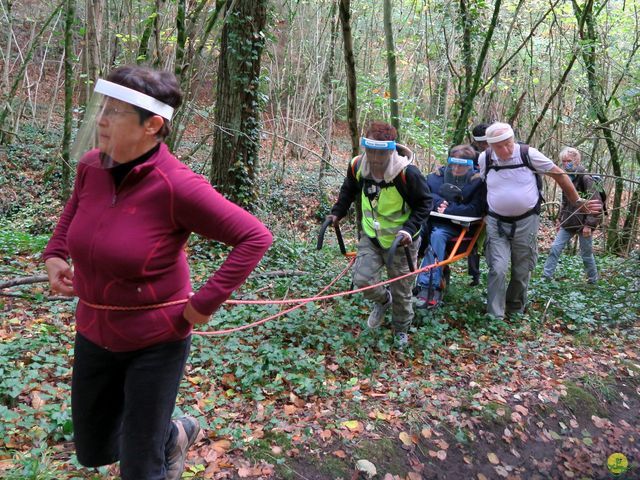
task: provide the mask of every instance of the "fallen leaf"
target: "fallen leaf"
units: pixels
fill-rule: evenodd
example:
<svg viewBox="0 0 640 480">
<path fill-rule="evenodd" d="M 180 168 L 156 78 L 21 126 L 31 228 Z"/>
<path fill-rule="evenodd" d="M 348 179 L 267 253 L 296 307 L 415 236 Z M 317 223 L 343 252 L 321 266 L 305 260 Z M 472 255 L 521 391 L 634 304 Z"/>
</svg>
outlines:
<svg viewBox="0 0 640 480">
<path fill-rule="evenodd" d="M 437 458 L 442 461 L 446 460 L 447 456 L 447 452 L 444 450 L 439 450 L 437 453 Z"/>
<path fill-rule="evenodd" d="M 226 439 L 220 439 L 222 440 L 215 441 L 212 446 L 212 447 L 216 452 L 221 453 L 226 453 L 231 447 L 231 441 L 230 441 Z"/>
<path fill-rule="evenodd" d="M 409 434 L 405 432 L 401 432 L 399 435 L 399 438 L 405 446 L 412 446 L 413 444 L 413 442 Z"/>
<path fill-rule="evenodd" d="M 495 469 L 495 470 L 498 475 L 505 478 L 509 476 L 509 474 L 507 470 L 502 466 L 497 466 L 493 468 Z"/>
<path fill-rule="evenodd" d="M 284 411 L 286 415 L 291 415 L 297 412 L 297 408 L 295 405 L 287 404 L 284 407 Z"/>
<path fill-rule="evenodd" d="M 407 480 L 422 480 L 423 478 L 421 474 L 416 472 L 409 472 L 407 475 Z"/>
<path fill-rule="evenodd" d="M 356 467 L 358 471 L 366 473 L 369 478 L 373 478 L 377 474 L 377 470 L 374 464 L 367 460 L 361 459 L 356 462 Z"/>
<path fill-rule="evenodd" d="M 344 459 L 346 458 L 346 453 L 342 450 L 337 450 L 332 452 L 333 455 L 339 458 Z"/>
<path fill-rule="evenodd" d="M 422 436 L 426 439 L 430 439 L 432 436 L 432 430 L 429 428 L 423 428 L 421 432 Z"/>
<path fill-rule="evenodd" d="M 602 429 L 606 427 L 606 419 L 601 418 L 593 414 L 591 418 L 594 424 L 597 428 Z"/>
<path fill-rule="evenodd" d="M 446 450 L 449 448 L 449 444 L 445 441 L 440 439 L 436 440 L 433 442 L 442 450 Z"/>
<path fill-rule="evenodd" d="M 477 474 L 478 480 L 488 480 L 488 479 L 484 474 L 480 473 Z"/>
<path fill-rule="evenodd" d="M 281 455 L 283 451 L 282 447 L 275 445 L 271 447 L 271 450 L 274 455 Z"/>
<path fill-rule="evenodd" d="M 525 407 L 521 405 L 516 405 L 514 408 L 516 411 L 525 416 L 529 415 L 528 414 L 528 409 Z"/>
<path fill-rule="evenodd" d="M 256 476 L 261 476 L 262 474 L 261 469 L 257 468 L 246 467 L 242 467 L 240 468 L 239 468 L 237 473 L 240 478 L 246 478 Z"/>
<path fill-rule="evenodd" d="M 327 441 L 332 437 L 332 433 L 331 430 L 325 429 L 320 432 L 320 436 L 323 441 Z"/>
<path fill-rule="evenodd" d="M 33 391 L 31 394 L 31 403 L 32 407 L 36 410 L 40 410 L 45 404 L 45 402 L 40 395 L 38 391 Z"/>
<path fill-rule="evenodd" d="M 345 427 L 349 430 L 353 432 L 361 432 L 365 429 L 362 423 L 356 420 L 351 420 L 349 421 L 343 421 L 341 425 Z"/>
<path fill-rule="evenodd" d="M 501 462 L 500 461 L 496 454 L 492 452 L 489 452 L 487 456 L 491 464 L 497 465 Z"/>
</svg>

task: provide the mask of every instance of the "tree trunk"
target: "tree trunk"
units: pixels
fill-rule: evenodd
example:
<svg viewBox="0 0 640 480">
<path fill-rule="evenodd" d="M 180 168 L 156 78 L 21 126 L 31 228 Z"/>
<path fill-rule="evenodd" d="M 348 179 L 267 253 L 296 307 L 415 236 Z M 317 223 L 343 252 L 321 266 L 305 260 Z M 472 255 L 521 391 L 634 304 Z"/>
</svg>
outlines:
<svg viewBox="0 0 640 480">
<path fill-rule="evenodd" d="M 338 35 L 338 26 L 336 17 L 337 9 L 337 0 L 335 0 L 331 6 L 330 13 L 331 29 L 329 49 L 329 57 L 327 61 L 327 66 L 322 79 L 323 103 L 320 108 L 322 109 L 320 117 L 324 119 L 326 125 L 324 138 L 325 138 L 322 155 L 323 160 L 320 164 L 318 180 L 322 204 L 325 199 L 324 186 L 324 176 L 331 159 L 331 150 L 333 126 L 334 102 L 334 87 L 333 83 L 335 67 L 335 57 L 334 53 Z"/>
<path fill-rule="evenodd" d="M 102 42 L 103 0 L 86 0 L 85 4 L 86 14 L 86 25 L 84 38 L 83 59 L 82 63 L 85 75 L 80 93 L 78 102 L 80 106 L 86 107 L 86 103 L 90 97 L 96 81 L 102 74 L 102 63 L 100 46 Z"/>
<path fill-rule="evenodd" d="M 460 100 L 460 114 L 457 119 L 453 135 L 453 144 L 461 144 L 464 140 L 470 115 L 473 109 L 474 100 L 479 90 L 480 80 L 481 79 L 494 30 L 497 24 L 500 10 L 501 0 L 495 0 L 492 18 L 483 40 L 483 45 L 478 57 L 472 80 L 465 79 L 465 85 L 467 85 Z M 467 14 L 465 11 L 463 18 L 465 29 L 467 28 Z M 466 3 L 461 0 L 461 7 Z M 469 58 L 468 63 L 471 63 Z"/>
<path fill-rule="evenodd" d="M 202 26 L 196 24 L 198 18 L 208 4 L 208 0 L 200 0 L 194 11 L 186 13 L 186 5 L 184 14 L 179 11 L 176 20 L 176 31 L 184 30 L 184 38 L 178 33 L 174 71 L 180 83 L 184 96 L 183 107 L 179 109 L 173 117 L 171 134 L 164 140 L 172 151 L 178 150 L 183 133 L 192 116 L 191 102 L 197 93 L 193 92 L 201 86 L 195 81 L 199 75 L 206 75 L 207 69 L 201 69 L 202 53 L 205 47 L 209 44 L 208 40 L 225 4 L 225 0 L 217 0 L 214 8 L 207 15 Z M 184 22 L 184 26 L 179 25 Z"/>
<path fill-rule="evenodd" d="M 553 100 L 564 87 L 567 79 L 578 56 L 578 47 L 576 46 L 573 51 L 570 59 L 557 86 L 547 100 L 540 113 L 534 122 L 527 138 L 526 143 L 530 143 L 534 136 L 535 132 L 545 116 Z M 578 16 L 578 33 L 581 38 L 583 37 L 583 33 L 586 16 L 583 14 Z"/>
<path fill-rule="evenodd" d="M 396 58 L 393 35 L 393 24 L 391 0 L 384 0 L 384 25 L 387 55 L 387 62 L 389 78 L 391 124 L 397 129 L 399 138 L 400 129 L 399 120 L 398 85 L 396 66 Z"/>
<path fill-rule="evenodd" d="M 219 60 L 216 102 L 214 144 L 212 152 L 212 164 L 210 178 L 213 185 L 234 201 L 248 207 L 255 198 L 255 179 L 260 141 L 260 101 L 258 95 L 261 56 L 265 43 L 265 36 L 263 32 L 266 22 L 268 0 L 243 0 L 226 7 L 226 21 L 222 31 L 221 48 Z"/>
<path fill-rule="evenodd" d="M 43 24 L 41 28 L 33 38 L 27 52 L 10 88 L 2 96 L 4 104 L 0 113 L 0 144 L 8 143 L 12 137 L 11 132 L 6 132 L 4 128 L 6 120 L 12 110 L 12 103 L 17 97 L 17 91 L 24 78 L 26 70 L 32 58 L 35 51 L 39 45 L 37 41 L 41 38 L 44 32 L 59 12 L 65 5 L 66 0 L 62 0 Z M 7 59 L 5 63 L 9 63 Z"/>
<path fill-rule="evenodd" d="M 637 234 L 640 217 L 640 190 L 635 190 L 631 196 L 628 209 L 628 212 L 624 222 L 620 236 L 620 241 L 621 243 L 620 250 L 628 254 L 634 246 L 634 241 Z"/>
<path fill-rule="evenodd" d="M 347 113 L 352 143 L 352 156 L 358 155 L 359 151 L 359 134 L 357 120 L 357 103 L 355 61 L 353 50 L 353 45 L 350 21 L 351 16 L 350 9 L 350 0 L 340 0 L 339 11 L 343 37 L 343 49 L 344 53 L 347 82 Z"/>
<path fill-rule="evenodd" d="M 75 55 L 73 43 L 73 28 L 75 17 L 75 0 L 67 0 L 66 5 L 64 41 L 64 70 L 65 86 L 64 119 L 62 145 L 62 197 L 65 201 L 70 195 L 70 179 L 71 175 L 70 166 L 70 146 L 72 123 L 73 93 L 73 66 L 75 59 Z"/>
<path fill-rule="evenodd" d="M 595 19 L 593 15 L 594 0 L 588 0 L 582 8 L 573 0 L 574 11 L 577 18 L 583 17 L 587 28 L 582 30 L 581 37 L 583 45 L 582 50 L 582 55 L 587 75 L 589 98 L 593 111 L 598 122 L 608 149 L 613 173 L 616 177 L 613 204 L 611 210 L 611 215 L 607 232 L 606 247 L 609 252 L 622 253 L 622 244 L 618 227 L 620 216 L 620 208 L 624 186 L 623 182 L 620 156 L 610 128 L 605 125 L 609 122 L 601 88 L 598 82 L 596 59 L 597 36 Z"/>
</svg>

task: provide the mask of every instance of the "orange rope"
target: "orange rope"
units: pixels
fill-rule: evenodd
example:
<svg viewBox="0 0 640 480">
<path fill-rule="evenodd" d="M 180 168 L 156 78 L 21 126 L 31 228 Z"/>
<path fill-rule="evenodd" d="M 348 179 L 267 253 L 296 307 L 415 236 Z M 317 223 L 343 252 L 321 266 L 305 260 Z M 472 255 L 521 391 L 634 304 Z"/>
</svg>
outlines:
<svg viewBox="0 0 640 480">
<path fill-rule="evenodd" d="M 262 319 L 258 321 L 238 327 L 231 328 L 227 329 L 204 332 L 195 331 L 191 332 L 195 335 L 206 336 L 224 335 L 225 334 L 240 331 L 260 325 L 298 309 L 315 299 L 309 298 L 308 300 L 278 313 Z M 321 293 L 327 290 L 341 278 L 344 276 L 351 267 L 355 261 L 353 257 L 346 268 L 331 282 L 318 293 Z"/>
<path fill-rule="evenodd" d="M 106 305 L 96 304 L 90 303 L 82 299 L 79 299 L 80 302 L 90 307 L 98 310 L 121 311 L 136 311 L 162 308 L 175 305 L 183 304 L 188 302 L 188 299 L 183 299 L 154 304 L 135 306 L 126 306 Z"/>
<path fill-rule="evenodd" d="M 284 304 L 297 304 L 292 307 L 258 321 L 239 327 L 208 332 L 193 332 L 193 334 L 206 336 L 219 335 L 248 329 L 284 315 L 314 301 L 326 300 L 358 293 L 392 283 L 411 276 L 453 263 L 468 256 L 471 252 L 482 230 L 482 224 L 475 233 L 464 252 L 457 253 L 468 229 L 463 227 L 449 256 L 446 260 L 434 263 L 408 273 L 368 286 L 326 295 L 321 294 L 326 291 L 341 278 L 345 275 L 355 261 L 355 256 L 350 252 L 345 255 L 350 259 L 348 265 L 334 280 L 312 297 L 296 298 L 285 300 L 228 300 L 224 303 L 232 305 L 244 304 L 251 305 Z M 124 311 L 136 311 L 159 308 L 187 303 L 188 299 L 176 300 L 157 304 L 137 306 L 118 306 L 93 304 L 80 299 L 82 303 L 92 308 L 101 310 Z"/>
</svg>

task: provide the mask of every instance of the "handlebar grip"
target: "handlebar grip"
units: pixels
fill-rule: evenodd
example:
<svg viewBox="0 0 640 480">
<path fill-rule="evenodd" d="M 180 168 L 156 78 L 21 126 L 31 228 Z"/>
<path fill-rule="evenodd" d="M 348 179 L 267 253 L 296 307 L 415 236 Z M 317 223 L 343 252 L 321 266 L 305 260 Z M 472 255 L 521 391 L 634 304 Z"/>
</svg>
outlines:
<svg viewBox="0 0 640 480">
<path fill-rule="evenodd" d="M 403 239 L 403 235 L 398 235 L 394 240 L 389 250 L 386 263 L 388 269 L 392 269 L 393 261 L 398 246 Z M 404 246 L 404 250 L 407 263 L 411 272 L 415 271 L 415 267 L 412 260 L 410 251 L 408 246 Z"/>
<path fill-rule="evenodd" d="M 332 223 L 332 219 L 325 219 L 319 231 L 316 249 L 319 250 L 322 248 L 325 234 L 327 227 Z"/>
</svg>

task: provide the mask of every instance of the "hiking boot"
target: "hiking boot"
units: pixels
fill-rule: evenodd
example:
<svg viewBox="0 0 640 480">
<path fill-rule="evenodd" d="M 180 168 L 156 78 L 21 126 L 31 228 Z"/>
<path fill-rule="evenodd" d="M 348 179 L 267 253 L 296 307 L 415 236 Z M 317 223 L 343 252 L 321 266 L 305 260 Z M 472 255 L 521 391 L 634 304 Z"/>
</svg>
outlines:
<svg viewBox="0 0 640 480">
<path fill-rule="evenodd" d="M 388 309 L 392 303 L 392 297 L 391 292 L 387 290 L 387 301 L 383 304 L 378 303 L 374 307 L 367 321 L 368 327 L 372 329 L 378 328 L 382 323 L 385 314 Z"/>
<path fill-rule="evenodd" d="M 441 305 L 442 299 L 442 293 L 440 289 L 434 289 L 431 294 L 431 296 L 428 300 L 426 307 L 428 309 L 432 309 L 437 307 Z"/>
<path fill-rule="evenodd" d="M 400 332 L 395 334 L 395 342 L 398 348 L 398 349 L 402 350 L 406 348 L 408 346 L 409 342 L 409 337 L 407 333 L 403 332 Z"/>
<path fill-rule="evenodd" d="M 198 421 L 194 418 L 190 416 L 185 416 L 172 421 L 176 427 L 178 432 L 176 439 L 176 443 L 166 458 L 167 468 L 167 472 L 165 480 L 180 480 L 183 472 L 187 451 L 195 441 L 200 431 L 200 427 Z"/>
<path fill-rule="evenodd" d="M 415 307 L 418 309 L 422 309 L 427 308 L 427 306 L 429 298 L 429 289 L 426 287 L 420 287 L 416 294 L 416 298 Z"/>
<path fill-rule="evenodd" d="M 473 287 L 474 286 L 478 286 L 480 282 L 479 276 L 473 276 L 471 281 L 469 284 L 469 286 Z"/>
</svg>

